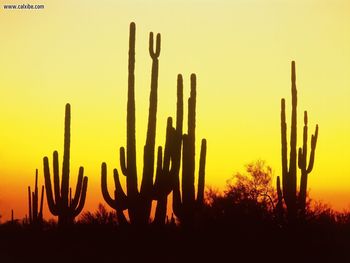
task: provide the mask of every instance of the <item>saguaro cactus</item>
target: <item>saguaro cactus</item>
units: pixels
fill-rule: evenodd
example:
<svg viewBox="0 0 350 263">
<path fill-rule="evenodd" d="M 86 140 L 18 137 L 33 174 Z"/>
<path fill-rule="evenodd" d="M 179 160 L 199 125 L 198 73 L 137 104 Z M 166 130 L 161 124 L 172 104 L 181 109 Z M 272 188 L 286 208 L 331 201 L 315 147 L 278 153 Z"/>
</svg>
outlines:
<svg viewBox="0 0 350 263">
<path fill-rule="evenodd" d="M 40 208 L 38 205 L 39 201 L 38 188 L 38 169 L 36 169 L 35 180 L 35 185 L 34 190 L 32 193 L 29 185 L 28 187 L 28 191 L 29 211 L 29 223 L 35 225 L 37 225 L 41 223 L 43 219 L 43 211 L 44 191 L 44 186 L 43 184 L 41 189 Z"/>
<path fill-rule="evenodd" d="M 303 142 L 303 148 L 299 147 L 298 158 L 298 165 L 301 172 L 300 188 L 299 197 L 299 207 L 302 217 L 305 213 L 306 199 L 308 174 L 312 171 L 314 163 L 316 145 L 318 136 L 318 125 L 316 125 L 315 134 L 311 138 L 311 151 L 308 165 L 307 163 L 307 152 L 308 130 L 308 118 L 306 110 L 304 113 L 304 119 Z"/>
<path fill-rule="evenodd" d="M 172 117 L 168 118 L 163 162 L 162 159 L 162 147 L 158 147 L 158 154 L 156 178 L 154 186 L 154 198 L 157 202 L 155 217 L 154 222 L 158 225 L 163 225 L 166 219 L 167 205 L 167 197 L 172 190 L 175 184 L 179 174 L 181 161 L 182 130 L 183 120 L 183 80 L 182 75 L 179 74 L 177 78 L 177 100 L 176 127 L 174 128 L 172 124 Z"/>
<path fill-rule="evenodd" d="M 44 157 L 43 161 L 44 165 L 44 172 L 46 193 L 49 210 L 53 215 L 58 216 L 58 224 L 63 225 L 74 223 L 74 218 L 81 212 L 84 206 L 85 202 L 88 180 L 88 178 L 82 174 L 84 174 L 84 168 L 80 166 L 75 194 L 73 199 L 70 198 L 70 189 L 69 185 L 70 169 L 70 125 L 71 117 L 70 104 L 66 104 L 65 113 L 65 122 L 64 145 L 63 164 L 62 169 L 61 182 L 60 184 L 59 171 L 58 152 L 54 150 L 53 157 L 53 165 L 54 195 L 52 189 L 50 171 L 48 157 Z"/>
<path fill-rule="evenodd" d="M 301 185 L 301 189 L 299 193 L 299 201 L 301 201 L 305 204 L 300 207 L 297 197 L 297 98 L 296 79 L 295 62 L 292 60 L 291 78 L 292 86 L 291 90 L 292 94 L 292 112 L 291 121 L 290 144 L 290 153 L 289 166 L 288 168 L 287 151 L 287 129 L 285 109 L 285 100 L 281 99 L 281 133 L 282 155 L 282 176 L 283 198 L 287 207 L 287 214 L 289 222 L 295 222 L 299 208 L 303 210 L 305 209 L 306 188 L 307 184 L 307 175 L 312 169 L 313 164 L 318 131 L 318 126 L 316 126 L 316 132 L 312 139 L 312 150 L 310 158 L 310 170 L 306 168 L 307 135 L 307 113 L 305 113 L 304 121 L 305 125 L 304 129 L 303 148 L 299 150 L 299 166 L 302 170 Z"/>
<path fill-rule="evenodd" d="M 149 42 L 149 52 L 152 59 L 152 71 L 149 109 L 147 134 L 143 160 L 144 161 L 143 174 L 140 191 L 138 189 L 136 158 L 135 120 L 135 90 L 134 83 L 135 53 L 135 24 L 131 22 L 130 26 L 129 49 L 129 66 L 128 89 L 127 116 L 127 135 L 126 158 L 125 157 L 125 147 L 120 147 L 120 163 L 122 172 L 126 177 L 127 194 L 124 193 L 120 184 L 118 171 L 114 170 L 115 187 L 116 186 L 114 199 L 109 195 L 106 182 L 107 170 L 105 162 L 102 164 L 101 181 L 101 187 L 104 198 L 109 205 L 118 210 L 120 216 L 122 210 L 128 209 L 130 220 L 132 224 L 147 224 L 149 220 L 149 216 L 153 197 L 154 157 L 155 146 L 156 126 L 157 100 L 159 58 L 161 47 L 161 35 L 157 34 L 155 51 L 154 46 L 153 32 L 150 33 Z"/>
<path fill-rule="evenodd" d="M 196 115 L 196 74 L 191 74 L 191 94 L 188 100 L 188 133 L 183 135 L 182 176 L 182 197 L 181 199 L 179 177 L 177 173 L 173 191 L 173 209 L 174 213 L 184 225 L 192 225 L 196 211 L 202 206 L 203 202 L 205 178 L 206 147 L 206 140 L 202 138 L 201 147 L 199 173 L 198 181 L 197 198 L 195 196 L 195 137 Z"/>
</svg>

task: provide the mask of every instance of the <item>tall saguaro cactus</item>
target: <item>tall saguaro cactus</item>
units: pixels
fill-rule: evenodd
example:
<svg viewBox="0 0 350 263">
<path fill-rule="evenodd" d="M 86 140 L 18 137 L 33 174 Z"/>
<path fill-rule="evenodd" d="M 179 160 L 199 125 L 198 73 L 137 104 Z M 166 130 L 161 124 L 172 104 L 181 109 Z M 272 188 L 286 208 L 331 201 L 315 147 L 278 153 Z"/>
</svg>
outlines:
<svg viewBox="0 0 350 263">
<path fill-rule="evenodd" d="M 29 211 L 29 223 L 35 225 L 37 225 L 41 223 L 43 219 L 43 211 L 44 191 L 44 186 L 43 184 L 41 189 L 40 208 L 38 205 L 39 201 L 38 188 L 38 169 L 36 169 L 35 182 L 34 192 L 31 192 L 31 189 L 29 185 L 28 187 L 28 191 Z"/>
<path fill-rule="evenodd" d="M 299 167 L 302 171 L 301 181 L 299 195 L 299 201 L 297 197 L 297 98 L 296 79 L 295 62 L 292 60 L 291 78 L 292 86 L 291 90 L 292 96 L 292 108 L 290 140 L 290 149 L 289 168 L 288 165 L 288 161 L 287 152 L 288 148 L 287 143 L 287 129 L 285 109 L 285 100 L 281 99 L 281 134 L 282 156 L 282 176 L 283 198 L 287 207 L 287 213 L 289 222 L 294 222 L 297 217 L 298 211 L 305 211 L 306 190 L 307 184 L 307 176 L 311 171 L 313 166 L 318 132 L 318 126 L 316 126 L 316 131 L 314 136 L 312 136 L 312 149 L 311 151 L 309 167 L 306 168 L 307 135 L 307 113 L 305 112 L 304 122 L 303 147 L 299 149 L 298 163 Z"/>
<path fill-rule="evenodd" d="M 196 115 L 196 74 L 191 74 L 191 92 L 190 97 L 188 100 L 188 133 L 183 135 L 182 176 L 182 198 L 180 192 L 180 183 L 178 174 L 176 175 L 173 193 L 173 209 L 174 213 L 184 225 L 192 225 L 196 211 L 203 205 L 205 172 L 206 152 L 206 140 L 202 138 L 201 147 L 199 173 L 198 181 L 197 198 L 195 196 L 195 137 Z"/>
<path fill-rule="evenodd" d="M 134 83 L 135 53 L 135 31 L 136 33 L 135 23 L 130 23 L 129 51 L 129 66 L 128 89 L 127 116 L 127 134 L 126 157 L 125 156 L 125 147 L 120 147 L 120 163 L 122 172 L 126 177 L 126 183 L 127 193 L 125 194 L 120 184 L 118 171 L 114 170 L 115 187 L 116 186 L 114 199 L 108 194 L 106 175 L 107 177 L 107 170 L 105 162 L 102 164 L 101 181 L 101 185 L 103 196 L 107 203 L 117 210 L 119 210 L 119 216 L 123 210 L 128 209 L 130 220 L 132 224 L 148 224 L 153 195 L 154 161 L 155 142 L 156 130 L 157 98 L 159 58 L 161 47 L 161 36 L 157 33 L 156 42 L 156 46 L 154 50 L 154 45 L 153 32 L 150 33 L 149 42 L 149 52 L 152 59 L 152 68 L 151 85 L 147 133 L 146 142 L 144 147 L 143 166 L 143 174 L 140 191 L 138 189 L 136 158 L 135 119 L 135 87 Z"/>
<path fill-rule="evenodd" d="M 54 195 L 52 189 L 49 162 L 48 157 L 44 157 L 43 161 L 44 165 L 44 172 L 46 193 L 49 210 L 53 215 L 58 216 L 58 224 L 63 225 L 74 223 L 74 219 L 82 210 L 85 203 L 88 179 L 84 174 L 84 168 L 80 166 L 78 177 L 75 193 L 73 199 L 70 198 L 70 189 L 69 185 L 70 173 L 70 130 L 71 112 L 70 104 L 66 104 L 65 113 L 64 151 L 61 179 L 60 183 L 59 171 L 58 152 L 54 150 L 53 157 L 53 177 Z"/>
</svg>

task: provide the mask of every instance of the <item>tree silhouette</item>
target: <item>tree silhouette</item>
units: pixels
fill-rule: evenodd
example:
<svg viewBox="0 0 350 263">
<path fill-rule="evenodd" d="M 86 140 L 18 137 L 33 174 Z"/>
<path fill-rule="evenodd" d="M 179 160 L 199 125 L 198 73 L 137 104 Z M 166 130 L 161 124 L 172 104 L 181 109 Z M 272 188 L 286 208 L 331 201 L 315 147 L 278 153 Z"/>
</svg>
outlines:
<svg viewBox="0 0 350 263">
<path fill-rule="evenodd" d="M 79 218 L 79 223 L 94 225 L 114 225 L 117 223 L 117 219 L 116 214 L 112 212 L 108 212 L 106 208 L 101 202 L 98 206 L 97 210 L 93 213 L 88 211 L 81 214 Z"/>
<path fill-rule="evenodd" d="M 265 161 L 259 160 L 246 165 L 245 173 L 237 172 L 228 180 L 224 191 L 220 191 L 209 187 L 205 196 L 205 206 L 203 218 L 201 219 L 211 223 L 206 227 L 225 225 L 229 228 L 241 226 L 243 228 L 259 228 L 260 224 L 276 225 L 276 222 L 279 222 L 278 205 L 278 198 L 273 183 L 273 179 L 272 168 L 265 163 Z"/>
</svg>

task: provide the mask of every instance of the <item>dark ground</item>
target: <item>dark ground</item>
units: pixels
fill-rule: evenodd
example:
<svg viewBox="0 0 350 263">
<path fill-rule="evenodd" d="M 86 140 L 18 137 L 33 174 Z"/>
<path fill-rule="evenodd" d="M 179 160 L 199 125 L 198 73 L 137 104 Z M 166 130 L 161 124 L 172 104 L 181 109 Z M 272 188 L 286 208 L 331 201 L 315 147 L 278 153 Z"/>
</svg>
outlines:
<svg viewBox="0 0 350 263">
<path fill-rule="evenodd" d="M 110 226 L 98 225 L 76 225 L 68 229 L 51 228 L 44 230 L 36 230 L 21 226 L 8 224 L 0 226 L 0 262 L 10 263 L 15 262 L 127 262 L 282 262 L 350 262 L 350 228 L 345 226 L 332 226 L 307 225 L 289 228 L 268 224 L 240 224 L 220 222 L 215 224 L 203 225 L 191 230 L 187 230 L 172 226 L 160 228 L 153 226 L 141 229 L 130 227 L 119 228 Z"/>
</svg>

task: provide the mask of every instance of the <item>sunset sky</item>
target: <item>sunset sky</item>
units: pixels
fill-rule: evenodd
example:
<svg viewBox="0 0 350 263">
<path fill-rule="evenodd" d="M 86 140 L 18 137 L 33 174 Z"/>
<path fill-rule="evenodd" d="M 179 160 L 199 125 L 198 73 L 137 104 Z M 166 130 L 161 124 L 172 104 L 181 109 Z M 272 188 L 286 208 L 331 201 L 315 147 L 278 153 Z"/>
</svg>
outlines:
<svg viewBox="0 0 350 263">
<path fill-rule="evenodd" d="M 286 98 L 288 131 L 290 128 L 290 62 L 296 60 L 298 99 L 298 146 L 302 143 L 302 112 L 307 109 L 309 117 L 309 133 L 314 132 L 315 125 L 320 124 L 314 169 L 308 178 L 311 197 L 328 203 L 338 210 L 350 209 L 350 61 L 350 0 L 155 0 L 151 1 L 85 0 L 28 0 L 29 4 L 45 4 L 45 10 L 3 10 L 3 4 L 22 4 L 21 0 L 0 0 L 0 181 L 0 212 L 3 221 L 8 219 L 13 208 L 18 219 L 27 214 L 27 186 L 34 183 L 35 168 L 39 169 L 39 182 L 43 182 L 43 157 L 48 156 L 51 162 L 53 150 L 59 150 L 61 166 L 63 150 L 64 108 L 67 101 L 72 105 L 71 183 L 75 186 L 79 166 L 84 166 L 89 183 L 85 210 L 95 210 L 99 202 L 105 203 L 100 190 L 100 168 L 103 161 L 108 163 L 110 183 L 112 179 L 112 168 L 119 167 L 119 147 L 126 145 L 126 107 L 129 22 L 136 22 L 136 66 L 135 79 L 138 158 L 138 170 L 142 170 L 142 151 L 145 140 L 151 65 L 151 59 L 148 53 L 148 36 L 150 31 L 161 33 L 162 41 L 159 71 L 157 145 L 163 145 L 166 119 L 170 115 L 175 117 L 176 103 L 176 80 L 178 72 L 184 75 L 185 97 L 189 96 L 189 79 L 191 73 L 197 73 L 197 158 L 201 138 L 206 138 L 208 142 L 206 185 L 223 189 L 227 180 L 237 171 L 244 171 L 246 164 L 259 159 L 265 160 L 273 169 L 275 177 L 281 174 L 280 117 L 280 99 Z M 44 214 L 47 218 L 50 212 L 45 208 Z"/>
</svg>

